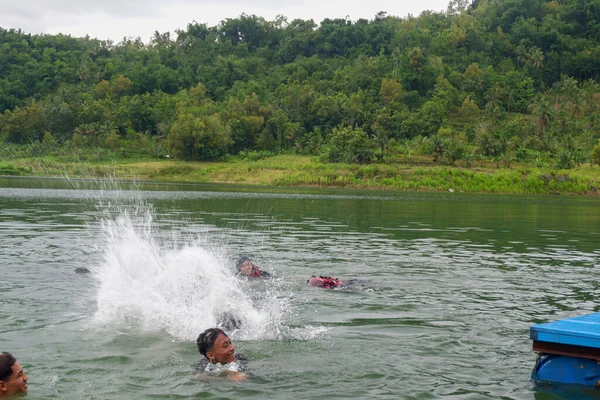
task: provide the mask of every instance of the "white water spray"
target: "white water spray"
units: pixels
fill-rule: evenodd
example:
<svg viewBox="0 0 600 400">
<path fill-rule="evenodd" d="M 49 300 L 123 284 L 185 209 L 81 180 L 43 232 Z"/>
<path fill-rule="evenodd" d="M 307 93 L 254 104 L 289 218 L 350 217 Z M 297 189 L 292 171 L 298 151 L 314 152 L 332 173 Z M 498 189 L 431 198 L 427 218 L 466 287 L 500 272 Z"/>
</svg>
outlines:
<svg viewBox="0 0 600 400">
<path fill-rule="evenodd" d="M 233 271 L 219 247 L 202 245 L 199 240 L 188 240 L 179 245 L 175 239 L 161 239 L 153 221 L 153 212 L 147 207 L 138 208 L 133 212 L 122 212 L 115 218 L 103 220 L 102 227 L 104 246 L 100 248 L 103 253 L 103 263 L 91 269 L 99 282 L 97 297 L 98 308 L 94 321 L 105 327 L 114 327 L 118 329 L 135 329 L 144 332 L 166 331 L 174 340 L 194 340 L 204 329 L 225 324 L 228 315 L 240 321 L 240 327 L 231 333 L 237 338 L 248 339 L 280 339 L 283 320 L 289 308 L 289 300 L 282 296 L 275 283 L 259 282 L 261 287 L 236 278 Z"/>
</svg>

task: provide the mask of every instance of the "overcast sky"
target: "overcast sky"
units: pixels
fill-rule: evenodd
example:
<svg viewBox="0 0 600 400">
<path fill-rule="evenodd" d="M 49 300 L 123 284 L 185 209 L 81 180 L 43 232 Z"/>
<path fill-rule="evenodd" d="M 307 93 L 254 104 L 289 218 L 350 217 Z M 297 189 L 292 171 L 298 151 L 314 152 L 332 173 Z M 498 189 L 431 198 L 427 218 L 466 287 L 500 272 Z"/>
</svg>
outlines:
<svg viewBox="0 0 600 400">
<path fill-rule="evenodd" d="M 146 44 L 156 30 L 163 32 L 186 28 L 189 22 L 195 21 L 213 26 L 227 18 L 234 18 L 243 13 L 261 16 L 268 20 L 273 20 L 278 15 L 284 15 L 290 21 L 296 18 L 312 19 L 318 24 L 325 18 L 343 18 L 347 16 L 353 21 L 360 18 L 371 19 L 380 11 L 385 11 L 391 15 L 403 17 L 409 14 L 417 16 L 424 10 L 442 11 L 446 9 L 449 0 L 422 0 L 418 1 L 400 0 L 325 1 L 321 0 L 115 0 L 0 0 L 0 27 L 20 29 L 32 33 L 58 33 L 69 34 L 76 37 L 90 36 L 119 42 L 125 37 L 140 37 Z"/>
</svg>

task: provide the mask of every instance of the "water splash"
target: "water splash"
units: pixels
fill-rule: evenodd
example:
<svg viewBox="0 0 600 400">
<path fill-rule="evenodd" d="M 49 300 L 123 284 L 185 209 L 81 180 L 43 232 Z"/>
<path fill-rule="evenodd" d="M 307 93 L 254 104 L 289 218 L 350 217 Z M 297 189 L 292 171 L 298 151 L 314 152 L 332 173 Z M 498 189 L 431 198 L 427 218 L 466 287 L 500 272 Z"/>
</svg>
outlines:
<svg viewBox="0 0 600 400">
<path fill-rule="evenodd" d="M 283 295 L 277 282 L 258 282 L 260 286 L 235 278 L 223 249 L 218 246 L 207 246 L 201 239 L 185 240 L 169 237 L 158 230 L 153 220 L 155 214 L 150 207 L 136 207 L 128 211 L 121 210 L 117 217 L 102 220 L 102 229 L 105 245 L 101 263 L 91 269 L 99 283 L 97 294 L 97 311 L 94 319 L 99 325 L 125 329 L 136 329 L 145 332 L 165 331 L 176 340 L 193 340 L 201 332 L 207 328 L 226 324 L 227 317 L 233 317 L 241 322 L 240 327 L 230 332 L 234 337 L 244 339 L 277 339 L 281 337 L 284 320 L 290 309 L 289 298 Z"/>
</svg>

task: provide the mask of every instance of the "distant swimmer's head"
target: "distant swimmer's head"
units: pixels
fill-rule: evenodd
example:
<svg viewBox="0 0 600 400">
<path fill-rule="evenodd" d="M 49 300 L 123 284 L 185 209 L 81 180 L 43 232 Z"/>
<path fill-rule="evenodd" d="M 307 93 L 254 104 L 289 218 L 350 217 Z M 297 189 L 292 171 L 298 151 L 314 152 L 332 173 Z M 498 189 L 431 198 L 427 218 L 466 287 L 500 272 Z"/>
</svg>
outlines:
<svg viewBox="0 0 600 400">
<path fill-rule="evenodd" d="M 238 271 L 241 271 L 242 265 L 250 263 L 251 265 L 250 259 L 246 256 L 242 256 L 237 260 L 236 265 L 236 267 Z"/>
<path fill-rule="evenodd" d="M 257 278 L 262 276 L 262 272 L 260 271 L 258 266 L 256 266 L 247 256 L 243 256 L 238 259 L 236 266 L 239 274 L 243 276 L 248 277 Z"/>
<path fill-rule="evenodd" d="M 14 394 L 27 392 L 28 387 L 27 384 L 28 377 L 19 363 L 10 353 L 2 352 L 0 355 L 0 397 L 7 396 Z"/>
<path fill-rule="evenodd" d="M 224 331 L 218 328 L 209 328 L 199 335 L 196 342 L 200 353 L 208 359 L 211 363 L 215 364 L 219 363 L 224 364 L 230 363 L 236 361 L 235 348 L 230 339 L 225 333 Z"/>
</svg>

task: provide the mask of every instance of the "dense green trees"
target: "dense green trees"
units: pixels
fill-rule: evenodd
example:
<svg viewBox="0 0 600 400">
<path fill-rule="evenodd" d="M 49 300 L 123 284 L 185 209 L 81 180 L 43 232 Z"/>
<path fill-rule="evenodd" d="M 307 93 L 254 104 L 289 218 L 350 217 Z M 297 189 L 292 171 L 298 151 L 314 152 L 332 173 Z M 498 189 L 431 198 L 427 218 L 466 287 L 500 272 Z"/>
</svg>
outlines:
<svg viewBox="0 0 600 400">
<path fill-rule="evenodd" d="M 406 151 L 429 155 L 437 162 L 453 163 L 460 159 L 478 156 L 570 166 L 592 160 L 592 150 L 600 137 L 600 89 L 596 82 L 600 68 L 600 0 L 476 0 L 451 0 L 446 13 L 425 12 L 419 17 L 396 18 L 381 12 L 371 20 L 326 19 L 320 23 L 279 17 L 272 22 L 250 14 L 227 19 L 213 28 L 195 22 L 174 34 L 156 32 L 147 45 L 138 39 L 124 39 L 121 43 L 60 35 L 31 35 L 21 31 L 0 29 L 0 142 L 22 143 L 43 142 L 131 152 L 149 147 L 165 149 L 151 155 L 167 154 L 190 160 L 208 160 L 254 150 L 324 154 L 332 161 L 369 162 L 374 156 L 384 161 Z"/>
</svg>

